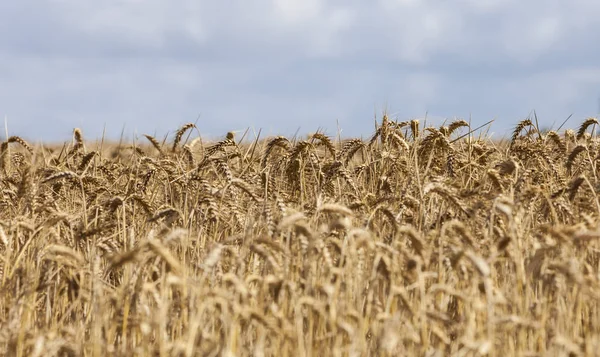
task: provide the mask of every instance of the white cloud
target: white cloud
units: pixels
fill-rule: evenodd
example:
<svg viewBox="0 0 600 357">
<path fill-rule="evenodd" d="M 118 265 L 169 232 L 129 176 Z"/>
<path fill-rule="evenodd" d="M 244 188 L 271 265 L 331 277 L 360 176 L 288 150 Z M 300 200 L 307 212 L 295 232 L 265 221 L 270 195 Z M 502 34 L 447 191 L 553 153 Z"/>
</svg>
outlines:
<svg viewBox="0 0 600 357">
<path fill-rule="evenodd" d="M 318 0 L 273 0 L 273 3 L 276 16 L 282 20 L 285 24 L 300 25 L 304 22 L 313 20 L 320 17 L 323 7 L 323 2 Z"/>
</svg>

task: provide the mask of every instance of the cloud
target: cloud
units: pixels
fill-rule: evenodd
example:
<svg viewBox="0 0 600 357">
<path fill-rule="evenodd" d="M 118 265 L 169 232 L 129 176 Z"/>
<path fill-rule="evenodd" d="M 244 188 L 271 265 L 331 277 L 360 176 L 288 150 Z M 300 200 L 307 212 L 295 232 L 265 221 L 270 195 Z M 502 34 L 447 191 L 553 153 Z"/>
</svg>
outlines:
<svg viewBox="0 0 600 357">
<path fill-rule="evenodd" d="M 419 117 L 426 115 L 472 117 L 477 123 L 496 117 L 501 125 L 513 124 L 534 109 L 550 122 L 573 112 L 580 117 L 597 114 L 600 47 L 595 40 L 595 16 L 600 10 L 600 3 L 582 0 L 567 2 L 472 0 L 450 3 L 440 0 L 380 0 L 369 2 L 354 0 L 274 0 L 213 2 L 184 0 L 170 3 L 156 0 L 110 0 L 99 2 L 29 0 L 21 2 L 2 2 L 0 10 L 0 114 L 8 115 L 10 131 L 40 139 L 65 138 L 76 125 L 89 132 L 88 136 L 99 136 L 107 124 L 109 135 L 118 136 L 124 124 L 131 131 L 163 133 L 200 116 L 201 131 L 214 135 L 251 126 L 290 134 L 299 127 L 306 132 L 322 127 L 335 133 L 338 120 L 347 135 L 370 135 L 373 115 L 387 109 L 402 118 Z"/>
</svg>

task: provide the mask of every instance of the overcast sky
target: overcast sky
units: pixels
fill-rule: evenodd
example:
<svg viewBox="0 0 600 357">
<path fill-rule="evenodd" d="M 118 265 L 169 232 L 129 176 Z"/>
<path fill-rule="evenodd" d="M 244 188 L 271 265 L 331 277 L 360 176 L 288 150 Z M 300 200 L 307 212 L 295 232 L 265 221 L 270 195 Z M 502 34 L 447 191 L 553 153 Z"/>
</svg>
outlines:
<svg viewBox="0 0 600 357">
<path fill-rule="evenodd" d="M 199 131 L 206 136 L 220 136 L 231 130 L 262 129 L 264 134 L 306 133 L 321 129 L 334 136 L 340 126 L 343 136 L 369 136 L 373 130 L 373 118 L 386 110 L 399 120 L 428 116 L 435 118 L 471 118 L 474 124 L 496 119 L 491 131 L 503 134 L 534 109 L 544 126 L 562 122 L 570 113 L 574 114 L 568 126 L 575 127 L 588 116 L 598 116 L 600 91 L 600 43 L 597 39 L 600 22 L 600 0 L 464 0 L 460 1 L 376 0 L 223 0 L 219 1 L 113 0 L 87 1 L 79 0 L 0 1 L 0 115 L 7 118 L 9 135 L 18 135 L 35 140 L 68 140 L 74 127 L 80 127 L 87 138 L 100 137 L 105 126 L 108 137 L 117 137 L 124 128 L 126 134 L 168 134 L 184 123 L 197 121 Z"/>
</svg>

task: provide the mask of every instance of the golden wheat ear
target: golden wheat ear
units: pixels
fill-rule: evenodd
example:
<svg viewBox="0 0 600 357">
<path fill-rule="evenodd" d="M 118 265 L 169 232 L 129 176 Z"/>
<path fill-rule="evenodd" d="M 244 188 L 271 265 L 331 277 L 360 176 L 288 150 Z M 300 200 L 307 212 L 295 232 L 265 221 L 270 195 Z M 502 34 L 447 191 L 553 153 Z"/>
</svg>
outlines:
<svg viewBox="0 0 600 357">
<path fill-rule="evenodd" d="M 195 124 L 191 123 L 187 123 L 178 129 L 176 132 L 172 147 L 172 151 L 175 152 L 177 148 L 180 143 L 183 136 L 187 131 L 193 128 L 196 128 Z"/>
<path fill-rule="evenodd" d="M 530 119 L 526 119 L 521 121 L 516 125 L 511 138 L 511 146 L 514 144 L 521 134 L 522 130 L 528 127 L 531 129 L 533 128 L 533 124 L 531 120 Z"/>
<path fill-rule="evenodd" d="M 19 144 L 24 148 L 30 153 L 33 153 L 33 149 L 25 140 L 18 136 L 12 136 L 8 138 L 7 143 L 11 143 L 15 142 Z"/>
<path fill-rule="evenodd" d="M 163 153 L 162 146 L 158 140 L 152 136 L 150 135 L 144 134 L 144 136 L 152 145 L 162 156 Z"/>
<path fill-rule="evenodd" d="M 576 138 L 579 140 L 583 137 L 586 131 L 590 126 L 594 126 L 594 127 L 599 124 L 598 120 L 595 118 L 588 118 L 582 123 L 577 132 Z"/>
</svg>

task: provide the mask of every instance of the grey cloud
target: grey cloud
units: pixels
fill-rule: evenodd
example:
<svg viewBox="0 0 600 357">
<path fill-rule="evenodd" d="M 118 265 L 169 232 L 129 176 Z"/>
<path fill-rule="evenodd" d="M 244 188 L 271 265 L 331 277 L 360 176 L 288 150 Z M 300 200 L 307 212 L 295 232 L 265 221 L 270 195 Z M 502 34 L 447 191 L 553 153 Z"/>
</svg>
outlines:
<svg viewBox="0 0 600 357">
<path fill-rule="evenodd" d="M 596 114 L 599 81 L 597 60 L 600 50 L 595 39 L 595 20 L 600 8 L 595 2 L 580 0 L 570 2 L 464 1 L 340 1 L 294 0 L 209 2 L 205 1 L 109 1 L 97 3 L 67 0 L 7 2 L 0 4 L 0 114 L 8 116 L 11 130 L 38 138 L 67 137 L 74 126 L 80 126 L 92 136 L 100 135 L 106 122 L 110 136 L 118 136 L 124 124 L 130 131 L 163 133 L 199 116 L 202 132 L 217 136 L 228 130 L 252 126 L 274 132 L 293 133 L 299 126 L 304 133 L 322 127 L 335 134 L 337 118 L 347 135 L 370 135 L 373 115 L 386 109 L 404 118 L 429 115 L 469 117 L 480 123 L 497 116 L 499 123 L 508 127 L 534 109 L 549 122 L 573 112 L 581 116 Z"/>
</svg>

